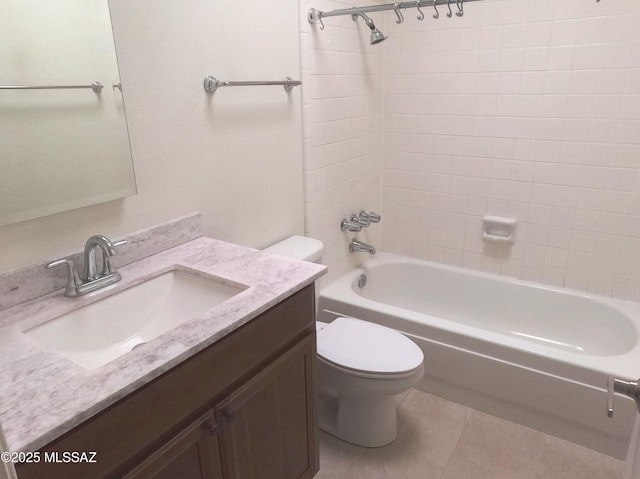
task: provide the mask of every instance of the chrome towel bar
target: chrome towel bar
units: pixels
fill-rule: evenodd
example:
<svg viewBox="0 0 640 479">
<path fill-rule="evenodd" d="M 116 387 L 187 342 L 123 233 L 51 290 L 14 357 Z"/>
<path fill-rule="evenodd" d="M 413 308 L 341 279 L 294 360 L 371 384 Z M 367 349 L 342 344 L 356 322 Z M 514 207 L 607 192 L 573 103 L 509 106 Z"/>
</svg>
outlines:
<svg viewBox="0 0 640 479">
<path fill-rule="evenodd" d="M 281 81 L 221 81 L 210 75 L 204 78 L 204 88 L 206 92 L 213 93 L 220 87 L 233 86 L 283 86 L 286 92 L 292 91 L 293 87 L 301 85 L 303 82 L 294 80 L 292 78 L 288 77 Z"/>
<path fill-rule="evenodd" d="M 96 93 L 100 93 L 104 86 L 99 82 L 96 81 L 89 85 L 54 85 L 34 86 L 12 85 L 4 86 L 0 86 L 0 90 L 34 90 L 57 89 L 92 89 Z"/>
</svg>

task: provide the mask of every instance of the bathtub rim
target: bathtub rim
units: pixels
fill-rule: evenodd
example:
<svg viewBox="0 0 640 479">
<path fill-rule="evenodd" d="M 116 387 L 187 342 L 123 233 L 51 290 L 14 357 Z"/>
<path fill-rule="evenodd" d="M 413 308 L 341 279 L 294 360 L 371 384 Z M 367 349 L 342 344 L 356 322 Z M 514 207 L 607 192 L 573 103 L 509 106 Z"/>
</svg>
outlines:
<svg viewBox="0 0 640 479">
<path fill-rule="evenodd" d="M 640 376 L 640 303 L 556 286 L 452 266 L 390 253 L 382 252 L 367 260 L 360 266 L 346 273 L 320 290 L 318 298 L 318 315 L 320 319 L 324 308 L 334 313 L 358 318 L 357 314 L 352 313 L 353 304 L 381 315 L 396 316 L 399 311 L 403 319 L 419 324 L 419 318 L 428 318 L 430 327 L 441 330 L 444 336 L 451 335 L 460 335 L 471 338 L 470 342 L 481 347 L 483 343 L 493 344 L 505 349 L 538 357 L 549 360 L 544 372 L 570 380 L 574 380 L 571 368 L 581 372 L 579 380 L 598 388 L 606 389 L 606 376 L 635 380 Z M 522 339 L 441 318 L 378 302 L 357 294 L 353 288 L 361 274 L 365 273 L 367 268 L 373 265 L 387 263 L 412 263 L 422 264 L 434 269 L 467 275 L 477 278 L 511 284 L 564 294 L 602 303 L 624 316 L 628 319 L 637 334 L 634 346 L 628 351 L 615 355 L 592 355 L 562 350 Z M 413 336 L 425 337 L 415 332 L 417 328 L 397 327 L 394 324 L 393 328 Z M 513 362 L 508 354 L 506 358 L 499 355 L 497 359 Z M 555 369 L 552 363 L 557 361 L 563 366 Z M 488 356 L 494 356 L 496 349 L 491 347 Z M 385 321 L 377 319 L 376 323 L 389 326 Z M 447 341 L 429 337 L 433 341 L 447 343 Z M 342 313 L 341 308 L 350 310 Z M 462 349 L 469 349 L 463 345 Z"/>
</svg>

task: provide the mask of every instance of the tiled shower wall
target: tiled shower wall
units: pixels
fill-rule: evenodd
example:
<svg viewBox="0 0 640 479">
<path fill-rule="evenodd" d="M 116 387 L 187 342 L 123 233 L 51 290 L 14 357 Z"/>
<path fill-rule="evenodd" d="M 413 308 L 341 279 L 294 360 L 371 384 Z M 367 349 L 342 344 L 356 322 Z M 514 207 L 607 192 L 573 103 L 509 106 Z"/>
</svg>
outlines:
<svg viewBox="0 0 640 479">
<path fill-rule="evenodd" d="M 329 266 L 329 274 L 322 279 L 325 284 L 352 268 L 367 255 L 348 253 L 348 240 L 355 236 L 380 248 L 382 225 L 374 225 L 360 233 L 342 233 L 339 227 L 341 219 L 363 209 L 380 211 L 382 160 L 382 47 L 369 47 L 369 30 L 361 20 L 354 22 L 349 15 L 325 19 L 325 29 L 321 31 L 318 25 L 310 25 L 306 19 L 306 12 L 311 7 L 325 11 L 355 6 L 350 2 L 303 0 L 299 3 L 302 76 L 305 202 L 305 234 L 324 241 L 325 249 L 323 263 Z M 359 5 L 372 4 L 364 1 Z"/>
<path fill-rule="evenodd" d="M 636 0 L 487 0 L 465 4 L 465 16 L 446 18 L 446 6 L 440 6 L 440 19 L 432 19 L 433 10 L 425 8 L 425 21 L 416 20 L 417 11 L 404 10 L 405 23 L 396 24 L 394 14 L 385 13 L 384 72 L 383 249 L 448 264 L 625 298 L 640 300 L 640 3 Z M 483 242 L 481 220 L 486 214 L 517 218 L 516 243 L 509 245 Z M 359 91 L 366 78 L 358 78 L 359 85 L 346 83 L 343 88 Z M 371 14 L 378 24 L 381 14 Z"/>
</svg>

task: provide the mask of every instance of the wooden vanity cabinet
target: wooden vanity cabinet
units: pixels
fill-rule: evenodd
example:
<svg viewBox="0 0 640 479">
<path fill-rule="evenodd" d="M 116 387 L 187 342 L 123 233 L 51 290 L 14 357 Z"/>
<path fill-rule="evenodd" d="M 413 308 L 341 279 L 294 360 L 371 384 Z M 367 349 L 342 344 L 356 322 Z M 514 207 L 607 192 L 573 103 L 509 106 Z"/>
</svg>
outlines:
<svg viewBox="0 0 640 479">
<path fill-rule="evenodd" d="M 200 479 L 223 478 L 219 452 L 219 443 L 213 411 L 209 411 L 148 457 L 131 471 L 122 479 L 141 479 L 145 478 L 164 479 Z"/>
<path fill-rule="evenodd" d="M 41 455 L 55 451 L 97 451 L 97 463 L 35 463 L 18 465 L 18 479 L 42 478 L 59 479 L 305 479 L 313 477 L 318 469 L 317 421 L 314 414 L 314 390 L 316 355 L 314 296 L 313 286 L 308 286 L 217 342 L 41 449 Z"/>
<path fill-rule="evenodd" d="M 315 350 L 315 335 L 309 336 L 254 378 L 216 405 L 215 414 L 218 421 L 221 458 L 224 478 L 281 479 L 310 478 L 317 472 L 316 439 L 315 427 L 308 426 L 314 424 L 312 387 L 310 381 L 314 374 Z"/>
</svg>

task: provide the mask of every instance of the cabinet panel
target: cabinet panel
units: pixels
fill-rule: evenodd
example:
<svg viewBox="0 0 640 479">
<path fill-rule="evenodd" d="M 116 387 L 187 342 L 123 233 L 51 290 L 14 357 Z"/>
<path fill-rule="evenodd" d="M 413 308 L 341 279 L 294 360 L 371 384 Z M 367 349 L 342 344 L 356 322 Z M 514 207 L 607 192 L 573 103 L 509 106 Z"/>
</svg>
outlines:
<svg viewBox="0 0 640 479">
<path fill-rule="evenodd" d="M 213 411 L 209 411 L 162 447 L 122 479 L 222 479 L 218 440 Z"/>
<path fill-rule="evenodd" d="M 290 479 L 311 478 L 318 470 L 317 424 L 313 413 L 314 381 L 316 355 L 315 344 L 315 333 L 313 333 L 216 406 L 216 416 L 221 429 L 220 436 L 220 447 L 225 479 Z"/>
</svg>

